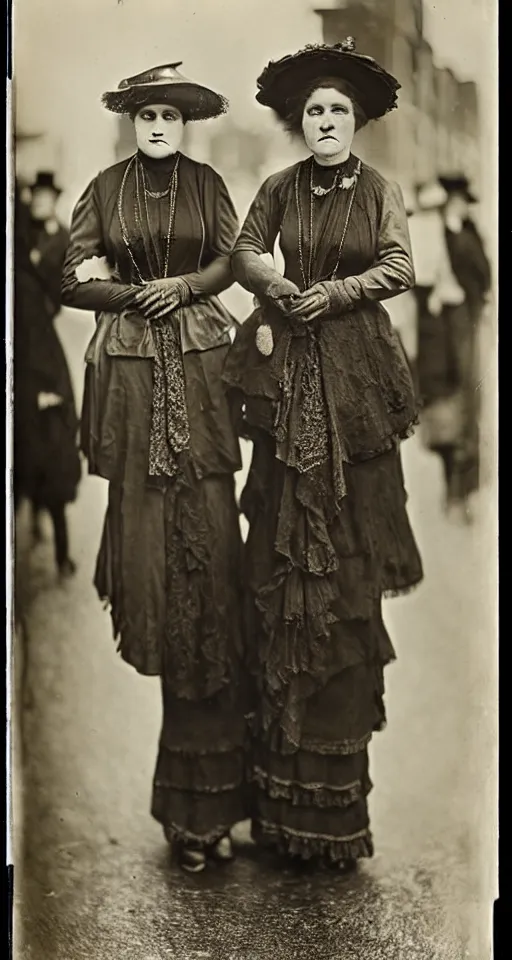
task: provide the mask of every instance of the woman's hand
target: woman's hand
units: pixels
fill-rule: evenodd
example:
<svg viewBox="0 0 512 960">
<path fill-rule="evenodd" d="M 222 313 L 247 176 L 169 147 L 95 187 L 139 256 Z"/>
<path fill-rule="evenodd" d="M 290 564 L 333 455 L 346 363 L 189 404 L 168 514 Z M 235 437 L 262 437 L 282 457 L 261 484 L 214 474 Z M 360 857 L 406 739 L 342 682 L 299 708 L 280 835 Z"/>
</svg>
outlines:
<svg viewBox="0 0 512 960">
<path fill-rule="evenodd" d="M 181 306 L 190 302 L 191 296 L 189 287 L 180 277 L 166 278 L 153 281 L 145 285 L 135 297 L 136 304 L 147 320 L 157 320 Z"/>
<path fill-rule="evenodd" d="M 295 297 L 290 298 L 289 304 L 286 309 L 287 316 L 293 319 L 301 320 L 306 323 L 310 322 L 330 312 L 330 304 L 329 297 L 322 284 L 317 284 Z"/>
</svg>

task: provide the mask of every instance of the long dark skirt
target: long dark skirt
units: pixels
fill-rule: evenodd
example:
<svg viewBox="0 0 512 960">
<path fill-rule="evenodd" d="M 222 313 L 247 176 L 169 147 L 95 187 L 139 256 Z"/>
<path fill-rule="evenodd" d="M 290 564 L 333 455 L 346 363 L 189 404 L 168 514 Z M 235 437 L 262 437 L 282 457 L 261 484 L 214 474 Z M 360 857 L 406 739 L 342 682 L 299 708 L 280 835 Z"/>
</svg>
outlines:
<svg viewBox="0 0 512 960">
<path fill-rule="evenodd" d="M 246 556 L 246 574 L 249 591 L 247 626 L 254 684 L 252 708 L 253 758 L 251 767 L 253 835 L 257 842 L 303 858 L 320 857 L 329 862 L 372 856 L 373 850 L 367 803 L 371 788 L 367 748 L 373 732 L 385 726 L 383 670 L 395 655 L 380 612 L 383 594 L 405 592 L 422 579 L 421 562 L 409 523 L 399 453 L 394 451 L 358 465 L 345 467 L 348 492 L 342 510 L 329 531 L 338 555 L 338 568 L 329 578 L 335 602 L 331 608 L 332 618 L 325 679 L 302 703 L 292 695 L 296 663 L 293 645 L 276 654 L 278 665 L 274 677 L 268 667 L 269 657 L 275 656 L 265 634 L 269 620 L 264 615 L 268 586 L 279 562 L 274 546 L 285 466 L 277 460 L 272 439 L 262 434 L 255 437 L 254 455 L 243 504 L 251 523 Z M 281 718 L 269 725 L 265 717 L 265 706 L 285 676 L 291 679 Z M 278 727 L 291 716 L 294 723 L 300 716 L 300 744 L 293 750 L 285 746 Z M 296 589 L 291 581 L 282 593 L 281 617 L 296 604 L 288 592 Z M 302 581 L 307 615 L 314 616 L 315 610 L 308 610 L 306 580 Z"/>
<path fill-rule="evenodd" d="M 110 376 L 109 403 L 103 419 L 104 438 L 112 437 L 115 447 L 109 456 L 120 476 L 110 481 L 108 506 L 94 580 L 99 596 L 109 602 L 121 656 L 143 675 L 161 675 L 163 698 L 163 722 L 153 787 L 152 814 L 163 825 L 168 838 L 188 839 L 201 844 L 213 841 L 245 816 L 243 783 L 245 727 L 241 665 L 241 539 L 232 472 L 226 472 L 227 454 L 220 449 L 222 437 L 228 433 L 227 408 L 214 408 L 220 421 L 216 435 L 219 460 L 207 461 L 212 437 L 201 422 L 201 391 L 188 391 L 189 413 L 193 442 L 199 450 L 198 435 L 204 435 L 203 469 L 186 469 L 177 481 L 156 481 L 147 477 L 152 385 L 151 361 L 114 359 Z M 222 358 L 215 350 L 216 356 L 197 355 L 186 368 L 188 386 L 195 378 L 214 374 Z"/>
</svg>

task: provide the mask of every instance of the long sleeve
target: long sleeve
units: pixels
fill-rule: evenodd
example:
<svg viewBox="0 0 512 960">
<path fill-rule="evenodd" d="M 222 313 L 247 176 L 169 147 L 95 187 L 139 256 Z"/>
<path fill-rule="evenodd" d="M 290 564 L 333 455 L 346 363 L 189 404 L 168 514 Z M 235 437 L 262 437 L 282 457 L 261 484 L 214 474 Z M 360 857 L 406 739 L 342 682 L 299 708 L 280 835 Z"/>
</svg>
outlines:
<svg viewBox="0 0 512 960">
<path fill-rule="evenodd" d="M 363 299 L 381 301 L 405 292 L 414 286 L 415 280 L 406 212 L 400 188 L 396 183 L 387 183 L 384 193 L 378 238 L 377 256 L 374 264 L 360 275 L 326 284 L 332 305 L 335 309 L 347 310 Z"/>
<path fill-rule="evenodd" d="M 206 168 L 207 172 L 206 177 L 204 203 L 204 217 L 206 229 L 205 255 L 203 259 L 204 266 L 198 271 L 183 275 L 182 279 L 187 283 L 193 298 L 218 294 L 230 287 L 234 281 L 230 258 L 238 232 L 239 224 L 235 208 L 227 188 L 222 178 L 210 168 Z"/>
<path fill-rule="evenodd" d="M 45 237 L 42 246 L 42 257 L 35 270 L 46 295 L 52 303 L 55 314 L 59 310 L 61 299 L 61 287 L 63 263 L 69 239 L 68 231 L 55 222 L 56 232 L 49 237 Z"/>
<path fill-rule="evenodd" d="M 235 278 L 245 289 L 259 297 L 274 299 L 296 291 L 295 285 L 285 278 L 276 270 L 266 264 L 261 258 L 264 254 L 273 254 L 275 242 L 280 229 L 281 212 L 277 181 L 274 175 L 264 182 L 252 203 L 235 246 L 232 258 L 232 267 Z"/>
<path fill-rule="evenodd" d="M 85 261 L 93 257 L 101 258 L 106 257 L 106 250 L 103 234 L 97 186 L 97 178 L 89 184 L 78 202 L 73 213 L 70 234 L 70 239 L 64 263 L 62 282 L 62 303 L 67 306 L 92 311 L 100 311 L 107 310 L 115 313 L 120 312 L 133 304 L 135 295 L 140 288 L 135 285 L 125 284 L 111 280 L 100 280 L 92 279 L 85 282 L 79 282 L 75 270 Z"/>
</svg>

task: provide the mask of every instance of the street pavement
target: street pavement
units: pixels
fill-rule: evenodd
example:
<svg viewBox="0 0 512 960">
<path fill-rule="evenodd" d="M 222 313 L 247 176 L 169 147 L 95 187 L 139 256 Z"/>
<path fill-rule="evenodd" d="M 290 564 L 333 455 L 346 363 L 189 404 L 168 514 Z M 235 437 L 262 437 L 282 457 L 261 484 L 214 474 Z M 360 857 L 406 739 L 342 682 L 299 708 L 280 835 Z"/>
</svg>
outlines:
<svg viewBox="0 0 512 960">
<path fill-rule="evenodd" d="M 119 659 L 112 639 L 110 620 L 93 591 L 92 577 L 106 501 L 106 483 L 84 475 L 78 501 L 69 511 L 72 545 L 79 572 L 71 582 L 58 584 L 53 570 L 51 532 L 35 550 L 28 541 L 26 509 L 21 512 L 17 534 L 17 634 L 15 638 L 13 736 L 15 896 L 15 960 L 346 960 L 489 960 L 492 901 L 497 896 L 495 859 L 496 751 L 495 526 L 492 489 L 483 489 L 476 502 L 474 527 L 451 526 L 443 515 L 440 466 L 415 437 L 404 445 L 404 466 L 410 498 L 410 513 L 424 559 L 425 583 L 409 596 L 387 602 L 385 611 L 399 659 L 387 671 L 388 729 L 376 736 L 371 748 L 373 791 L 369 800 L 377 855 L 350 877 L 285 869 L 259 854 L 250 842 L 247 823 L 237 827 L 238 861 L 194 877 L 182 874 L 172 862 L 160 828 L 149 816 L 150 791 L 160 723 L 159 680 L 140 677 Z M 79 388 L 83 353 L 93 327 L 88 316 L 69 311 L 59 317 L 59 329 Z"/>
</svg>

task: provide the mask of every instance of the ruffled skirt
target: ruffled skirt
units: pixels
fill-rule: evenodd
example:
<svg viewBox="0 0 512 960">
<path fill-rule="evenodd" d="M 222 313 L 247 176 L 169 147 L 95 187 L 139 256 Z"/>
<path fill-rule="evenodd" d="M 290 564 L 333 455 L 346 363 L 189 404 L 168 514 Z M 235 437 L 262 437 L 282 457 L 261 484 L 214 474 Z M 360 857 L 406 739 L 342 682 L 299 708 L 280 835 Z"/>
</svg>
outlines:
<svg viewBox="0 0 512 960">
<path fill-rule="evenodd" d="M 144 359 L 114 358 L 111 362 L 101 421 L 101 462 L 108 465 L 109 499 L 94 581 L 100 598 L 109 604 L 120 656 L 141 674 L 161 676 L 163 700 L 163 721 L 153 786 L 152 814 L 163 826 L 168 839 L 178 838 L 202 844 L 213 841 L 244 816 L 244 748 L 245 744 L 244 691 L 241 672 L 242 644 L 241 538 L 233 475 L 238 465 L 239 450 L 219 378 L 225 350 L 221 349 L 186 355 L 185 368 L 193 457 L 174 481 L 147 477 L 152 393 L 152 361 Z"/>
<path fill-rule="evenodd" d="M 422 579 L 421 561 L 408 520 L 400 454 L 396 449 L 355 465 L 345 464 L 347 493 L 327 529 L 336 560 L 323 577 L 304 569 L 303 557 L 316 545 L 313 513 L 304 510 L 298 498 L 283 495 L 290 481 L 289 468 L 275 457 L 275 441 L 265 432 L 255 430 L 253 462 L 241 503 L 251 525 L 246 547 L 245 574 L 248 593 L 246 620 L 252 688 L 252 716 L 251 807 L 254 837 L 258 842 L 304 858 L 317 857 L 333 862 L 373 855 L 367 803 L 370 788 L 367 748 L 373 732 L 385 726 L 383 667 L 394 658 L 394 650 L 381 616 L 381 597 L 407 591 Z M 287 558 L 275 548 L 278 527 L 293 531 L 287 544 Z"/>
</svg>

